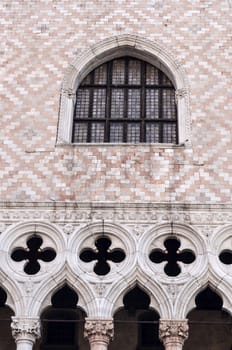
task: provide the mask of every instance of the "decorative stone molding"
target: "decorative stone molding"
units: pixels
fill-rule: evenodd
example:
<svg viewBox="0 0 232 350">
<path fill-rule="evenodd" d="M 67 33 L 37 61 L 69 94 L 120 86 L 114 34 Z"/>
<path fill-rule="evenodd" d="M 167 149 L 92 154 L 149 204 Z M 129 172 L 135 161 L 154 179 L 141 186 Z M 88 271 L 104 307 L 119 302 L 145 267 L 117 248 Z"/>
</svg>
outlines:
<svg viewBox="0 0 232 350">
<path fill-rule="evenodd" d="M 71 234 L 74 230 L 74 226 L 71 224 L 66 224 L 63 228 L 64 233 L 67 234 Z"/>
<path fill-rule="evenodd" d="M 159 336 L 161 340 L 164 344 L 165 346 L 165 350 L 181 350 L 185 340 L 188 338 L 188 328 L 189 330 L 188 321 L 186 320 L 160 320 L 159 331 Z"/>
<path fill-rule="evenodd" d="M 28 318 L 12 317 L 12 321 L 11 326 L 13 338 L 15 339 L 16 343 L 19 341 L 27 340 L 33 343 L 37 340 L 36 339 L 40 337 L 40 323 L 39 318 Z"/>
<path fill-rule="evenodd" d="M 161 203 L 157 202 L 153 203 L 124 203 L 102 202 L 94 203 L 72 202 L 41 202 L 21 203 L 15 202 L 10 203 L 0 202 L 0 221 L 5 228 L 3 233 L 12 229 L 8 225 L 21 222 L 26 223 L 30 221 L 36 222 L 40 220 L 51 224 L 49 225 L 54 228 L 53 223 L 62 225 L 70 224 L 74 226 L 95 221 L 109 221 L 134 225 L 138 223 L 143 225 L 159 223 L 168 222 L 179 222 L 187 224 L 197 225 L 202 231 L 204 227 L 222 225 L 232 223 L 232 205 L 228 204 L 187 204 L 184 206 L 180 203 Z"/>
<path fill-rule="evenodd" d="M 183 89 L 178 89 L 175 91 L 175 95 L 176 99 L 180 98 L 184 98 L 184 97 L 188 96 L 188 90 L 185 88 L 181 88 Z"/>
<path fill-rule="evenodd" d="M 95 343 L 102 342 L 108 345 L 111 339 L 113 338 L 114 330 L 113 320 L 111 319 L 86 319 L 85 325 L 84 336 L 89 339 L 90 344 Z"/>
</svg>

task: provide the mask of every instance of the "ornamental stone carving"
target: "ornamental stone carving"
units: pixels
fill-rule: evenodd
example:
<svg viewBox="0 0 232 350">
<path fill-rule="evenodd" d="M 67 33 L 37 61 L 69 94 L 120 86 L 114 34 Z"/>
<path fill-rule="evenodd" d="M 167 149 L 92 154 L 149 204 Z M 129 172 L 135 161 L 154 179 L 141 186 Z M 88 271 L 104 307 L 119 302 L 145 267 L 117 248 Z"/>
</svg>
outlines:
<svg viewBox="0 0 232 350">
<path fill-rule="evenodd" d="M 129 227 L 131 225 L 144 225 L 144 221 L 148 222 L 152 225 L 165 222 L 175 222 L 193 225 L 202 229 L 203 225 L 207 227 L 210 233 L 213 233 L 217 226 L 232 223 L 232 205 L 227 205 L 189 204 L 183 211 L 183 206 L 177 203 L 169 205 L 162 203 L 142 204 L 136 207 L 119 203 L 109 204 L 102 202 L 90 205 L 77 202 L 63 203 L 56 202 L 55 210 L 50 203 L 42 202 L 39 205 L 35 203 L 31 206 L 24 204 L 24 209 L 16 208 L 18 203 L 10 204 L 6 211 L 4 208 L 4 203 L 0 202 L 0 223 L 5 225 L 5 230 L 11 224 L 22 223 L 26 220 L 36 221 L 39 220 L 47 222 L 49 221 L 60 225 L 71 224 L 76 228 L 76 226 L 85 223 L 89 223 L 89 220 L 93 221 L 106 220 L 125 224 Z M 135 230 L 141 230 L 138 226 Z"/>
<path fill-rule="evenodd" d="M 188 90 L 185 88 L 181 89 L 177 89 L 175 92 L 175 96 L 177 100 L 179 98 L 185 98 L 183 97 L 188 96 Z"/>
<path fill-rule="evenodd" d="M 99 320 L 93 319 L 86 319 L 85 325 L 84 336 L 89 339 L 90 344 L 91 343 L 103 342 L 109 345 L 109 341 L 113 338 L 114 330 L 113 320 L 111 319 L 97 319 Z"/>
<path fill-rule="evenodd" d="M 159 336 L 161 340 L 164 344 L 165 346 L 165 350 L 181 350 L 185 340 L 188 338 L 188 329 L 189 329 L 187 320 L 160 320 L 159 331 Z"/>
<path fill-rule="evenodd" d="M 12 321 L 11 326 L 13 338 L 14 338 L 16 342 L 22 340 L 29 340 L 34 343 L 36 339 L 40 337 L 40 323 L 39 318 L 26 318 L 12 317 Z"/>
</svg>

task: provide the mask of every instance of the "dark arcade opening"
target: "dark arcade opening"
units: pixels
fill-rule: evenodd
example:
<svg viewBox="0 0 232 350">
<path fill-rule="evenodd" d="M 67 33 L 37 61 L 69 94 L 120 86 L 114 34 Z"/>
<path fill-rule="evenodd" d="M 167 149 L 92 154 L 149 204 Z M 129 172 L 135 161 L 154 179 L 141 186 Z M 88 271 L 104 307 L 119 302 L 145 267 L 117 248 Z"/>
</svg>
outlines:
<svg viewBox="0 0 232 350">
<path fill-rule="evenodd" d="M 165 350 L 159 339 L 158 333 L 159 327 L 159 317 L 158 313 L 149 307 L 150 303 L 150 297 L 140 288 L 136 286 L 124 296 L 123 301 L 124 307 L 117 311 L 114 316 L 114 325 L 115 329 L 114 340 L 110 343 L 109 350 L 116 350 L 120 349 L 133 350 Z"/>
<path fill-rule="evenodd" d="M 7 298 L 7 294 L 4 290 L 4 289 L 0 288 L 0 349 L 3 350 L 15 350 L 16 347 L 15 342 L 12 336 L 12 333 L 10 325 L 12 321 L 10 317 L 14 316 L 14 312 L 6 305 Z"/>
<path fill-rule="evenodd" d="M 35 349 L 36 350 L 75 350 L 79 349 L 88 350 L 89 348 L 88 342 L 83 338 L 85 313 L 77 306 L 78 300 L 78 295 L 68 286 L 66 285 L 59 290 L 52 296 L 51 301 L 52 305 L 43 312 L 41 317 L 42 323 L 42 336 Z"/>
<path fill-rule="evenodd" d="M 196 307 L 194 310 L 190 311 L 187 317 L 189 321 L 189 337 L 185 342 L 183 350 L 232 350 L 232 337 L 231 333 L 232 321 L 232 317 L 227 312 L 222 309 L 223 302 L 220 296 L 209 287 L 208 287 L 197 295 L 195 299 Z"/>
</svg>

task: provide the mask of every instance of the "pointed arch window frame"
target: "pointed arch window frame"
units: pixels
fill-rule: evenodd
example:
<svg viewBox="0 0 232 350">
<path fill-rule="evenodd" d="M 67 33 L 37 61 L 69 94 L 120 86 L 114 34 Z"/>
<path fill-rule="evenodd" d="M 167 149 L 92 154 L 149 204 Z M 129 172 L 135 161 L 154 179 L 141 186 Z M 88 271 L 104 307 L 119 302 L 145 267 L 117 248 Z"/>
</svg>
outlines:
<svg viewBox="0 0 232 350">
<path fill-rule="evenodd" d="M 189 102 L 189 86 L 186 74 L 181 64 L 173 57 L 174 56 L 159 44 L 137 36 L 131 35 L 122 35 L 106 39 L 88 49 L 75 58 L 71 65 L 67 69 L 63 82 L 61 90 L 59 118 L 56 145 L 86 145 L 86 143 L 72 143 L 73 121 L 74 112 L 76 101 L 76 91 L 83 80 L 91 71 L 108 61 L 125 56 L 130 56 L 147 62 L 161 70 L 171 81 L 175 89 L 177 108 L 177 112 L 178 144 L 164 143 L 157 143 L 157 145 L 166 147 L 175 146 L 191 146 L 191 126 Z M 118 145 L 118 143 L 101 143 L 104 145 Z M 90 145 L 95 145 L 95 143 L 88 143 Z M 129 143 L 124 143 L 124 145 L 129 145 Z"/>
</svg>

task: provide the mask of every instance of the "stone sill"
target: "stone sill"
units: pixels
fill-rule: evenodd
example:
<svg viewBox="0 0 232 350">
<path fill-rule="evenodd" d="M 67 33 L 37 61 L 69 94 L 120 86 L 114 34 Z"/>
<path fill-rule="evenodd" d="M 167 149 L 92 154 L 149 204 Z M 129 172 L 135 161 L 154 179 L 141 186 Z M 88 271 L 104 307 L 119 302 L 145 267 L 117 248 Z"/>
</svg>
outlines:
<svg viewBox="0 0 232 350">
<path fill-rule="evenodd" d="M 64 143 L 58 142 L 60 143 L 56 143 L 56 147 L 124 147 L 128 148 L 135 147 L 140 147 L 161 149 L 165 149 L 186 148 L 190 148 L 191 146 L 187 143 L 178 144 L 168 143 Z"/>
</svg>

